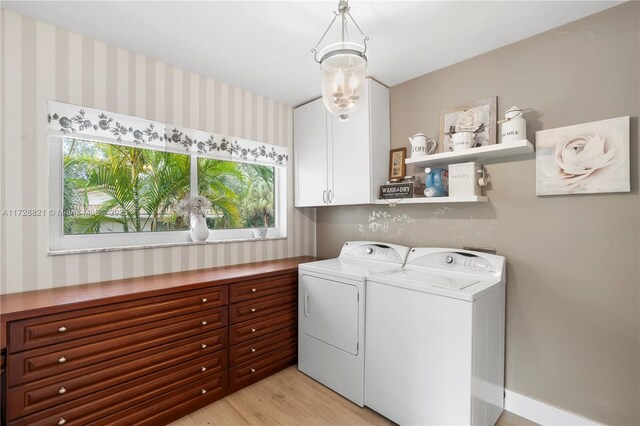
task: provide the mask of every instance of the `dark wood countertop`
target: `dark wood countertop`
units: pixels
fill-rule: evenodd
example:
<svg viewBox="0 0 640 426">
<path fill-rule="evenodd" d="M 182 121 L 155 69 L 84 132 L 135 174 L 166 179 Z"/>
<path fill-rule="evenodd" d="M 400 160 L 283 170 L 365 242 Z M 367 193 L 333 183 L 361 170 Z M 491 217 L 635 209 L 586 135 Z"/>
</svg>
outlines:
<svg viewBox="0 0 640 426">
<path fill-rule="evenodd" d="M 64 307 L 70 309 L 80 309 L 93 306 L 97 304 L 122 302 L 143 297 L 150 297 L 158 293 L 167 294 L 201 288 L 214 285 L 222 285 L 239 281 L 246 277 L 257 278 L 296 271 L 299 264 L 319 260 L 313 257 L 305 256 L 274 260 L 165 274 L 79 285 L 26 292 L 0 295 L 0 350 L 6 347 L 6 322 L 50 313 Z"/>
</svg>

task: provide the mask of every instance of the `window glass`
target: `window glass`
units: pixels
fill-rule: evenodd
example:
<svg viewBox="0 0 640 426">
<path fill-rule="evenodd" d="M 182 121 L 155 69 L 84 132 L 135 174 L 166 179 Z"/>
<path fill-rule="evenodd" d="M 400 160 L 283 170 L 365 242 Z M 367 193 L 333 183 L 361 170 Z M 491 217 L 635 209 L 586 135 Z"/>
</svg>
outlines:
<svg viewBox="0 0 640 426">
<path fill-rule="evenodd" d="M 274 167 L 202 158 L 197 159 L 198 165 L 198 194 L 208 197 L 212 205 L 211 211 L 207 218 L 207 223 L 210 229 L 231 229 L 265 227 L 275 227 L 275 172 Z"/>
<path fill-rule="evenodd" d="M 274 167 L 203 158 L 193 158 L 189 155 L 164 152 L 77 139 L 64 139 L 62 144 L 63 154 L 63 204 L 64 215 L 63 234 L 71 235 L 189 230 L 189 221 L 176 214 L 178 202 L 193 191 L 207 197 L 213 206 L 206 216 L 209 229 L 240 229 L 260 227 L 274 227 L 276 222 L 275 205 L 275 171 Z M 191 181 L 191 160 L 197 168 L 197 181 Z"/>
<path fill-rule="evenodd" d="M 76 139 L 63 139 L 63 201 L 64 219 L 63 234 L 68 235 L 131 232 L 145 232 L 188 229 L 188 222 L 176 215 L 175 208 L 180 199 L 190 193 L 190 156 L 185 155 Z"/>
</svg>

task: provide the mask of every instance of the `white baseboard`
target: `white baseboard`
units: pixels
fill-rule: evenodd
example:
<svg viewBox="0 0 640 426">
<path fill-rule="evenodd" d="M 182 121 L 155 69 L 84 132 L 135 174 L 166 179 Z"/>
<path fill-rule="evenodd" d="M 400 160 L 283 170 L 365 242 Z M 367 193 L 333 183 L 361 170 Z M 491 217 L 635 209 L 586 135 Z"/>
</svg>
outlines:
<svg viewBox="0 0 640 426">
<path fill-rule="evenodd" d="M 602 426 L 602 424 L 573 413 L 561 409 L 545 403 L 514 392 L 505 388 L 505 401 L 504 409 L 526 419 L 542 425 L 569 426 Z"/>
</svg>

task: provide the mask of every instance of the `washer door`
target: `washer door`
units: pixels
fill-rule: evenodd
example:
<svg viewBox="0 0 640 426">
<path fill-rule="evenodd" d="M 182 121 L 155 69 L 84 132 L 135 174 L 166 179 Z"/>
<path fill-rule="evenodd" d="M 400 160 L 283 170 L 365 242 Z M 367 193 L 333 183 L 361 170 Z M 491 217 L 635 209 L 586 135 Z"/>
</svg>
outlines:
<svg viewBox="0 0 640 426">
<path fill-rule="evenodd" d="M 358 355 L 359 350 L 358 337 L 359 325 L 358 321 L 359 315 L 359 291 L 357 286 L 346 283 L 308 275 L 301 275 L 300 302 L 302 306 L 302 314 L 299 319 L 302 332 L 306 335 L 321 341 L 353 355 Z"/>
</svg>

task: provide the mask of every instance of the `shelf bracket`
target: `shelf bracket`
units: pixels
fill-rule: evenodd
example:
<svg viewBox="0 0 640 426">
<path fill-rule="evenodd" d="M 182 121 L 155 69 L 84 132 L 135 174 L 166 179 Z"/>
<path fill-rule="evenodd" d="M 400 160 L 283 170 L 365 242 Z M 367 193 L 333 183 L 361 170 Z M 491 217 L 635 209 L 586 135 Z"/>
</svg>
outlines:
<svg viewBox="0 0 640 426">
<path fill-rule="evenodd" d="M 396 205 L 405 199 L 401 198 L 399 199 L 380 199 L 382 200 L 386 202 L 387 202 L 388 206 L 392 208 L 398 206 Z"/>
</svg>

